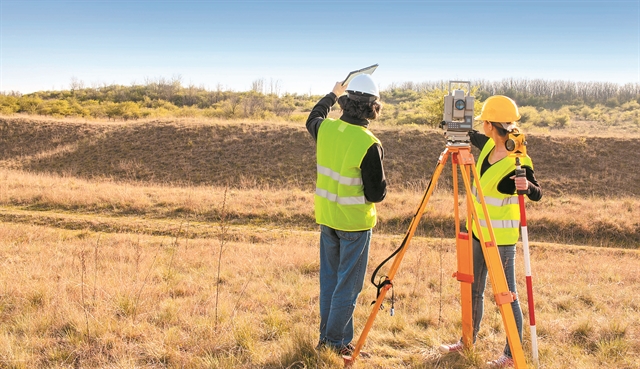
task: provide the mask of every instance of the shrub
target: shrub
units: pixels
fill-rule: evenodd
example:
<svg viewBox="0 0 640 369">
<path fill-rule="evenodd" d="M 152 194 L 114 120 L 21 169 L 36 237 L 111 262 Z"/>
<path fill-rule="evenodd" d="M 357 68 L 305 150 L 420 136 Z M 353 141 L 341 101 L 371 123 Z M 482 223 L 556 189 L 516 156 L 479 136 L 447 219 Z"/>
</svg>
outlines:
<svg viewBox="0 0 640 369">
<path fill-rule="evenodd" d="M 115 119 L 119 118 L 125 120 L 133 119 L 137 119 L 141 117 L 142 113 L 138 104 L 134 102 L 130 101 L 119 103 L 106 103 L 106 115 L 111 119 Z"/>
<path fill-rule="evenodd" d="M 39 106 L 37 112 L 42 115 L 50 115 L 56 117 L 65 117 L 71 115 L 72 110 L 68 101 L 66 100 L 49 100 L 40 105 Z"/>
<path fill-rule="evenodd" d="M 290 95 L 286 95 L 281 98 L 274 97 L 271 103 L 273 111 L 277 116 L 288 117 L 294 112 L 296 107 L 294 101 L 293 96 Z"/>
<path fill-rule="evenodd" d="M 14 96 L 0 95 L 0 114 L 12 114 L 16 113 L 19 109 L 20 107 L 18 102 L 18 98 Z"/>
<path fill-rule="evenodd" d="M 421 112 L 421 119 L 417 119 L 412 123 L 421 124 L 425 124 L 433 128 L 437 127 L 443 118 L 444 109 L 443 98 L 446 94 L 445 91 L 438 89 L 434 89 L 434 90 L 427 92 L 419 101 L 418 107 Z"/>
<path fill-rule="evenodd" d="M 298 122 L 303 123 L 301 122 L 306 122 L 308 115 L 302 114 L 292 114 L 292 115 L 288 117 L 288 120 L 292 122 Z"/>
<path fill-rule="evenodd" d="M 519 112 L 521 115 L 520 123 L 527 124 L 538 125 L 541 119 L 540 115 L 535 107 L 529 106 L 519 107 Z"/>
<path fill-rule="evenodd" d="M 84 117 L 89 117 L 90 115 L 90 110 L 82 106 L 77 100 L 74 99 L 69 101 L 69 116 Z"/>
<path fill-rule="evenodd" d="M 29 114 L 33 114 L 37 113 L 38 108 L 43 102 L 43 100 L 37 97 L 33 96 L 22 96 L 18 102 L 19 108 L 18 112 L 28 113 Z"/>
<path fill-rule="evenodd" d="M 612 97 L 606 100 L 608 101 L 605 102 L 605 106 L 612 108 L 620 106 L 620 103 L 617 97 Z"/>
<path fill-rule="evenodd" d="M 571 117 L 571 112 L 568 107 L 564 107 L 557 111 L 542 109 L 539 111 L 533 107 L 523 107 L 518 110 L 522 116 L 521 123 L 534 126 L 555 128 L 558 129 L 567 127 L 569 125 Z"/>
<path fill-rule="evenodd" d="M 571 117 L 570 111 L 568 107 L 564 107 L 552 114 L 553 118 L 552 120 L 551 127 L 560 129 L 564 128 L 568 126 L 570 121 L 570 115 Z"/>
<path fill-rule="evenodd" d="M 196 117 L 199 115 L 199 109 L 189 106 L 184 106 L 181 108 L 179 108 L 174 112 L 176 116 L 181 117 L 187 117 L 191 118 Z"/>
<path fill-rule="evenodd" d="M 95 118 L 103 118 L 107 116 L 104 104 L 101 104 L 99 101 L 95 100 L 88 100 L 84 102 L 83 103 L 83 107 L 88 111 L 88 115 Z"/>
<path fill-rule="evenodd" d="M 632 111 L 640 109 L 640 105 L 637 101 L 633 100 L 621 105 L 620 109 L 621 108 L 624 111 Z"/>
<path fill-rule="evenodd" d="M 433 117 L 428 115 L 424 113 L 413 113 L 400 113 L 396 121 L 396 124 L 408 125 L 410 124 L 427 125 L 433 127 L 438 125 L 433 121 Z"/>
<path fill-rule="evenodd" d="M 216 107 L 212 107 L 203 110 L 203 116 L 210 118 L 221 118 L 225 116 L 225 112 L 221 109 Z"/>
</svg>

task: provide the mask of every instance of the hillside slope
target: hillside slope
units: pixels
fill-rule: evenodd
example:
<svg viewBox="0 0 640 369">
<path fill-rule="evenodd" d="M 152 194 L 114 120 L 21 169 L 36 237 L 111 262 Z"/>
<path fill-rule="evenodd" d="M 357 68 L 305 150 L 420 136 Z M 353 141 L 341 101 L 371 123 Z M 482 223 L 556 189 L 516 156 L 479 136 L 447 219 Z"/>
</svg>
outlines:
<svg viewBox="0 0 640 369">
<path fill-rule="evenodd" d="M 87 178 L 111 178 L 117 180 L 178 184 L 284 187 L 312 188 L 315 180 L 315 145 L 303 126 L 294 124 L 159 122 L 131 123 L 79 123 L 29 120 L 22 118 L 0 118 L 0 166 L 36 172 L 47 172 Z M 640 160 L 637 139 L 528 135 L 528 151 L 534 161 L 536 174 L 548 196 L 559 196 L 565 194 L 588 196 L 640 196 L 640 173 L 636 165 Z M 439 155 L 446 145 L 441 132 L 422 128 L 400 127 L 377 127 L 371 128 L 381 140 L 385 149 L 385 167 L 391 188 L 421 184 L 432 175 Z M 441 181 L 445 182 L 451 173 L 446 168 Z"/>
</svg>

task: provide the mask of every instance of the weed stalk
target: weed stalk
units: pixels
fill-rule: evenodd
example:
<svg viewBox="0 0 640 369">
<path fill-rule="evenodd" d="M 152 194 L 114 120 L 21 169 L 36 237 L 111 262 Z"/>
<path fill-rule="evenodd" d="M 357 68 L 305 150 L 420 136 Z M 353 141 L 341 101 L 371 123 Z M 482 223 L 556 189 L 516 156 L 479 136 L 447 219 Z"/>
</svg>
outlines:
<svg viewBox="0 0 640 369">
<path fill-rule="evenodd" d="M 83 247 L 81 251 L 80 257 L 81 269 L 81 302 L 84 314 L 86 327 L 86 335 L 87 341 L 90 337 L 89 326 L 89 319 L 86 305 L 85 292 L 85 287 L 86 265 L 86 252 Z"/>
<path fill-rule="evenodd" d="M 146 285 L 152 270 L 156 262 L 159 253 L 163 245 L 163 241 L 158 247 L 155 255 L 151 265 L 148 270 L 135 298 L 134 303 L 132 315 L 132 322 L 135 323 L 135 318 L 136 320 L 138 306 L 143 290 Z"/>
<path fill-rule="evenodd" d="M 223 254 L 227 241 L 227 235 L 229 228 L 229 226 L 226 221 L 227 215 L 226 203 L 227 199 L 228 187 L 225 187 L 220 213 L 219 240 L 219 244 L 217 256 L 217 268 L 215 286 L 215 293 L 214 316 L 214 329 L 218 328 L 217 327 L 218 321 L 218 307 L 220 287 L 220 278 L 222 258 Z"/>
<path fill-rule="evenodd" d="M 97 285 L 98 263 L 98 251 L 100 239 L 100 233 L 94 247 L 94 275 L 92 301 L 92 306 L 95 307 L 96 305 L 96 297 Z"/>
</svg>

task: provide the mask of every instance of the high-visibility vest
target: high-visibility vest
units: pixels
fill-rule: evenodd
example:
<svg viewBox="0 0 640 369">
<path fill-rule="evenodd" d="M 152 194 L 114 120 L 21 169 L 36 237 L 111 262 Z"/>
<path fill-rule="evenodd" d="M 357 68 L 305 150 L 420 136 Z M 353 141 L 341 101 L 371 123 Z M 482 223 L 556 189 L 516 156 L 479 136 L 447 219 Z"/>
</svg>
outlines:
<svg viewBox="0 0 640 369">
<path fill-rule="evenodd" d="M 380 142 L 367 128 L 334 119 L 325 119 L 320 126 L 317 139 L 317 178 L 315 198 L 315 215 L 317 223 L 342 231 L 361 231 L 373 228 L 376 223 L 376 209 L 374 204 L 367 201 L 364 195 L 364 188 L 360 166 L 365 155 L 372 145 Z"/>
<path fill-rule="evenodd" d="M 515 158 L 508 156 L 490 166 L 480 177 L 480 183 L 484 197 L 484 201 L 486 205 L 496 239 L 497 245 L 514 245 L 519 239 L 520 215 L 518 197 L 516 193 L 507 195 L 498 191 L 498 184 L 504 177 L 515 170 Z M 479 218 L 480 227 L 485 242 L 490 241 L 487 225 L 475 184 L 472 189 L 475 208 Z M 479 156 L 476 166 L 477 172 L 480 173 L 482 164 L 491 151 L 495 146 L 495 142 L 490 138 L 483 148 Z M 521 165 L 529 167 L 533 169 L 531 158 L 527 156 L 521 159 Z M 478 224 L 473 221 L 473 232 L 479 240 Z"/>
</svg>

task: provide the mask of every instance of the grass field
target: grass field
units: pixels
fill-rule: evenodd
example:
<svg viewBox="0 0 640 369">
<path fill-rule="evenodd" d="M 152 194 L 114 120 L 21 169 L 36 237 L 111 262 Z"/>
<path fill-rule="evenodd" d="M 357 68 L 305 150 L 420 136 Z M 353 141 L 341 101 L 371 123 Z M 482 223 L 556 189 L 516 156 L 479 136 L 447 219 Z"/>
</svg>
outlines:
<svg viewBox="0 0 640 369">
<path fill-rule="evenodd" d="M 175 122 L 118 124 L 0 119 L 0 289 L 0 368 L 340 368 L 343 360 L 329 352 L 315 353 L 318 319 L 318 234 L 313 218 L 314 149 L 302 126 L 292 124 Z M 537 174 L 546 192 L 542 202 L 528 204 L 541 368 L 640 368 L 639 222 L 634 149 L 619 156 L 618 147 L 633 147 L 634 139 L 533 135 L 528 139 Z M 485 317 L 477 346 L 463 354 L 441 355 L 436 350 L 439 343 L 456 341 L 461 331 L 458 283 L 450 276 L 456 269 L 450 182 L 444 174 L 394 282 L 396 316 L 390 317 L 387 309 L 379 314 L 364 348 L 374 356 L 356 362 L 361 368 L 481 368 L 500 353 L 505 340 L 498 309 L 487 300 Z M 367 279 L 375 267 L 399 245 L 442 147 L 440 134 L 416 128 L 383 128 L 379 134 L 387 151 L 390 193 L 379 207 L 380 225 L 375 229 Z M 368 281 L 356 307 L 356 335 L 360 333 L 376 291 Z M 527 313 L 521 252 L 517 260 L 520 298 Z M 524 351 L 529 355 L 529 333 L 525 323 Z M 558 161 L 571 170 L 557 170 Z"/>
</svg>

